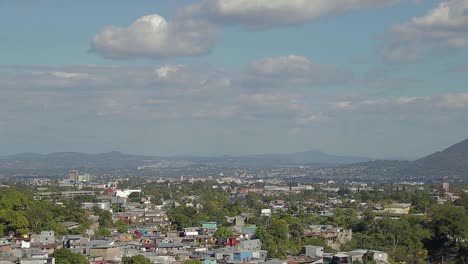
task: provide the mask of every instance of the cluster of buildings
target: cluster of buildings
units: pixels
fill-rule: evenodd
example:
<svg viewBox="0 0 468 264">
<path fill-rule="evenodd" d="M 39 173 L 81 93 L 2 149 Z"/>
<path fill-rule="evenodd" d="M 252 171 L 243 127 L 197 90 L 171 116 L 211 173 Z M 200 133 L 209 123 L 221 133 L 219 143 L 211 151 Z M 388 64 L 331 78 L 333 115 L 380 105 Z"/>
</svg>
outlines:
<svg viewBox="0 0 468 264">
<path fill-rule="evenodd" d="M 262 264 L 330 264 L 334 263 L 351 264 L 362 260 L 367 254 L 372 253 L 371 257 L 378 263 L 384 264 L 389 263 L 387 253 L 378 251 L 358 250 L 348 252 L 330 253 L 325 253 L 323 247 L 310 245 L 302 247 L 302 254 L 298 256 L 289 256 L 286 260 L 272 259 L 267 259 L 268 252 L 262 249 L 262 242 L 258 239 L 252 239 L 236 237 L 224 238 L 217 240 L 207 234 L 214 231 L 217 223 L 204 223 L 200 228 L 187 228 L 183 233 L 183 237 L 170 232 L 164 235 L 158 232 L 148 232 L 148 230 L 142 230 L 133 234 L 115 234 L 110 237 L 93 239 L 80 235 L 56 236 L 53 231 L 43 231 L 38 234 L 31 234 L 23 237 L 0 239 L 0 264 L 55 264 L 55 259 L 51 255 L 56 249 L 67 248 L 74 253 L 84 254 L 91 263 L 121 263 L 124 256 L 142 255 L 147 258 L 153 263 L 168 264 L 182 263 L 190 259 L 196 259 L 205 264 L 238 264 L 243 263 Z"/>
<path fill-rule="evenodd" d="M 365 250 L 356 250 L 347 252 L 325 253 L 323 247 L 310 245 L 304 246 L 300 256 L 290 256 L 286 260 L 268 259 L 268 252 L 262 249 L 262 242 L 256 238 L 257 226 L 245 224 L 250 215 L 246 214 L 227 218 L 234 236 L 216 239 L 214 235 L 219 225 L 215 222 L 203 222 L 200 226 L 188 227 L 180 231 L 171 230 L 171 223 L 168 216 L 167 208 L 185 203 L 187 207 L 199 205 L 196 196 L 192 195 L 176 200 L 163 200 L 156 205 L 152 200 L 153 196 L 143 195 L 141 189 L 117 189 L 117 180 L 104 183 L 92 183 L 93 177 L 88 174 L 81 174 L 75 170 L 71 170 L 66 180 L 59 182 L 62 187 L 74 187 L 73 191 L 39 192 L 35 194 L 34 199 L 49 199 L 53 197 L 61 199 L 71 199 L 81 196 L 92 196 L 96 202 L 82 202 L 81 207 L 88 211 L 87 215 L 93 223 L 85 234 L 60 236 L 51 231 L 44 231 L 38 234 L 29 234 L 23 237 L 12 237 L 0 238 L 0 264 L 55 264 L 51 254 L 55 249 L 68 248 L 73 252 L 83 254 L 93 263 L 120 263 L 125 256 L 143 255 L 155 263 L 167 264 L 180 263 L 190 259 L 197 259 L 206 264 L 236 264 L 240 263 L 297 264 L 334 263 L 351 264 L 370 257 L 378 263 L 388 263 L 388 256 L 385 252 Z M 333 217 L 335 209 L 340 208 L 346 210 L 352 204 L 354 208 L 371 209 L 376 218 L 387 217 L 397 219 L 411 212 L 411 203 L 377 204 L 364 203 L 359 205 L 351 196 L 339 194 L 343 187 L 331 182 L 319 185 L 293 185 L 258 180 L 225 177 L 216 179 L 213 188 L 221 188 L 229 193 L 233 199 L 242 199 L 253 193 L 268 197 L 259 216 L 270 220 L 273 214 L 287 211 L 293 206 L 299 210 L 322 217 Z M 330 225 L 310 225 L 304 229 L 304 237 L 324 238 L 328 246 L 337 251 L 353 238 L 353 233 L 351 229 Z M 110 229 L 112 235 L 102 238 L 95 235 L 99 227 L 97 216 L 92 213 L 95 207 L 111 212 L 113 221 L 121 220 L 129 225 L 128 233 L 120 233 L 115 229 Z M 296 201 L 292 205 L 284 196 L 317 190 L 329 194 L 323 199 L 311 199 Z M 344 188 L 349 192 L 370 191 L 371 187 L 363 183 L 351 183 Z M 188 183 L 205 179 L 164 179 L 171 184 Z M 71 231 L 79 227 L 79 223 L 65 221 L 64 227 Z M 445 197 L 451 193 L 447 182 L 438 192 Z M 139 202 L 130 202 L 129 196 L 136 193 Z M 36 185 L 48 185 L 50 181 L 40 180 Z M 230 187 L 232 182 L 243 185 L 235 188 Z M 358 210 L 358 218 L 363 210 Z"/>
</svg>

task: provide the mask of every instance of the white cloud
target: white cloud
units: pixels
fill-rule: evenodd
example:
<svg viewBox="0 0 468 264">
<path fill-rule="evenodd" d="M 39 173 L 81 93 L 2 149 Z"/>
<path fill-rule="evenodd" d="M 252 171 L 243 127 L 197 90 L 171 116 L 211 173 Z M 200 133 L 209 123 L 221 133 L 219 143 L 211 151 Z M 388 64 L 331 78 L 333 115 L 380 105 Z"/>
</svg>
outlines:
<svg viewBox="0 0 468 264">
<path fill-rule="evenodd" d="M 413 18 L 410 22 L 393 26 L 389 33 L 385 44 L 380 51 L 386 60 L 400 62 L 408 62 L 420 60 L 428 56 L 435 56 L 453 52 L 468 47 L 468 1 L 464 0 L 449 0 L 441 3 L 435 8 L 429 11 L 425 16 Z"/>
<path fill-rule="evenodd" d="M 179 67 L 175 66 L 167 65 L 168 66 L 163 66 L 156 69 L 155 72 L 158 77 L 164 79 L 169 78 L 169 77 L 174 75 L 175 74 L 179 71 Z"/>
<path fill-rule="evenodd" d="M 157 14 L 152 14 L 141 17 L 128 26 L 107 26 L 95 34 L 91 42 L 91 50 L 107 58 L 118 59 L 138 58 L 155 59 L 198 56 L 208 54 L 214 47 L 221 31 L 218 25 L 223 24 L 229 24 L 242 25 L 248 28 L 257 30 L 279 26 L 304 23 L 328 15 L 356 9 L 375 7 L 396 3 L 401 0 L 343 0 L 339 1 L 321 0 L 206 0 L 200 3 L 188 6 L 183 9 L 170 21 Z"/>
<path fill-rule="evenodd" d="M 169 21 L 157 14 L 152 14 L 140 18 L 127 27 L 122 27 L 110 26 L 103 29 L 94 36 L 91 45 L 93 51 L 100 54 L 105 57 L 117 59 L 126 58 L 149 58 L 156 59 L 174 57 L 199 56 L 210 52 L 214 45 L 218 32 L 216 28 L 211 24 L 199 19 L 194 19 L 188 18 Z"/>
<path fill-rule="evenodd" d="M 292 141 L 298 149 L 316 146 L 328 147 L 335 144 L 337 149 L 349 148 L 375 150 L 376 146 L 392 148 L 395 142 L 400 142 L 402 135 L 407 135 L 404 147 L 424 135 L 429 143 L 435 136 L 451 134 L 458 137 L 468 130 L 468 93 L 448 94 L 433 96 L 410 96 L 391 98 L 352 93 L 345 96 L 336 91 L 327 94 L 322 91 L 298 89 L 303 84 L 295 85 L 286 81 L 272 89 L 258 89 L 254 86 L 248 87 L 242 82 L 248 75 L 251 80 L 258 74 L 268 77 L 273 82 L 278 74 L 286 79 L 311 73 L 310 60 L 296 55 L 276 58 L 268 58 L 254 62 L 239 72 L 195 66 L 163 64 L 142 66 L 132 65 L 109 66 L 77 65 L 54 67 L 32 66 L 0 66 L 0 133 L 4 139 L 3 145 L 7 144 L 13 149 L 21 142 L 33 145 L 38 144 L 47 152 L 53 144 L 59 150 L 73 138 L 74 146 L 97 151 L 107 150 L 118 142 L 127 142 L 126 147 L 138 145 L 133 151 L 139 153 L 146 147 L 149 153 L 164 146 L 169 146 L 164 151 L 184 142 L 184 146 L 174 152 L 186 152 L 185 145 L 195 142 L 198 149 L 208 146 L 217 138 L 214 148 L 219 147 L 219 142 L 227 144 L 219 151 L 223 152 L 237 146 L 255 147 L 254 151 L 263 151 L 255 145 L 261 140 L 267 146 L 287 147 Z M 254 69 L 253 65 L 264 65 L 260 61 L 269 67 Z M 288 66 L 291 61 L 297 64 L 293 67 Z M 313 87 L 322 88 L 327 85 L 323 84 Z"/>
<path fill-rule="evenodd" d="M 390 98 L 377 98 L 359 99 L 343 101 L 337 101 L 328 103 L 332 109 L 339 111 L 346 111 L 353 112 L 365 110 L 370 111 L 386 110 L 392 113 L 406 112 L 408 114 L 422 115 L 440 112 L 441 113 L 448 110 L 453 111 L 457 111 L 468 107 L 468 93 L 460 93 L 452 94 L 451 93 L 433 96 L 426 96 L 400 97 L 392 99 Z"/>
<path fill-rule="evenodd" d="M 219 23 L 236 24 L 245 26 L 251 29 L 261 29 L 284 25 L 299 24 L 314 20 L 324 16 L 355 9 L 374 7 L 400 2 L 397 0 L 342 0 L 338 1 L 324 0 L 225 0 L 205 0 L 200 4 L 192 5 L 185 10 L 185 16 L 197 16 L 206 18 Z"/>
<path fill-rule="evenodd" d="M 292 55 L 287 56 L 274 57 L 257 60 L 251 63 L 248 68 L 248 72 L 244 81 L 247 86 L 257 86 L 270 88 L 275 87 L 281 87 L 285 88 L 293 87 L 310 86 L 315 87 L 334 84 L 341 84 L 349 81 L 353 79 L 353 73 L 336 69 L 330 66 L 314 63 L 307 58 L 302 56 Z"/>
<path fill-rule="evenodd" d="M 468 108 L 468 93 L 463 93 L 461 94 L 449 94 L 442 96 L 441 100 L 437 101 L 437 105 L 448 108 Z"/>
<path fill-rule="evenodd" d="M 340 109 L 349 109 L 353 107 L 353 106 L 352 102 L 348 101 L 341 101 L 337 102 L 331 102 L 330 104 L 333 108 Z"/>
</svg>

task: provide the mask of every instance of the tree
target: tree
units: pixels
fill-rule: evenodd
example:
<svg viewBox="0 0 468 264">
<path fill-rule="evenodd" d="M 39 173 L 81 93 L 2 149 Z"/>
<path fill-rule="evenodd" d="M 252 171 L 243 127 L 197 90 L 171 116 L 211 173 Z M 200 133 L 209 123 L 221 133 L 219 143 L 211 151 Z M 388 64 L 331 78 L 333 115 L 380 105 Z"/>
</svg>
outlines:
<svg viewBox="0 0 468 264">
<path fill-rule="evenodd" d="M 295 223 L 290 226 L 290 235 L 292 238 L 301 239 L 304 235 L 304 228 L 302 224 L 298 223 Z"/>
<path fill-rule="evenodd" d="M 431 225 L 434 231 L 434 235 L 440 239 L 452 240 L 457 242 L 468 237 L 468 216 L 466 210 L 462 207 L 457 207 L 450 205 L 435 205 L 430 210 L 429 214 L 431 221 Z"/>
<path fill-rule="evenodd" d="M 112 234 L 111 233 L 108 229 L 104 227 L 100 227 L 97 231 L 96 230 L 95 237 L 108 237 Z"/>
<path fill-rule="evenodd" d="M 221 227 L 217 229 L 214 234 L 214 237 L 218 239 L 223 238 L 229 238 L 233 236 L 233 233 L 229 228 L 225 227 Z"/>
<path fill-rule="evenodd" d="M 54 251 L 53 255 L 51 256 L 55 258 L 55 263 L 58 264 L 89 264 L 89 262 L 86 257 L 82 254 L 76 253 L 72 253 L 69 249 L 65 248 L 61 248 Z"/>
<path fill-rule="evenodd" d="M 261 240 L 262 244 L 262 249 L 267 251 L 270 258 L 271 257 L 276 257 L 276 250 L 277 252 L 276 244 L 273 237 L 264 227 L 261 226 L 257 229 L 256 236 Z"/>
<path fill-rule="evenodd" d="M 116 221 L 115 224 L 116 227 L 118 232 L 121 233 L 126 233 L 128 232 L 128 228 L 127 224 L 122 220 L 120 219 Z"/>
<path fill-rule="evenodd" d="M 376 261 L 374 259 L 374 252 L 370 251 L 366 252 L 363 256 L 362 261 L 363 259 L 363 264 L 376 264 Z"/>
<path fill-rule="evenodd" d="M 287 222 L 283 219 L 278 219 L 280 220 L 274 220 L 269 228 L 270 233 L 276 238 L 281 239 L 286 239 L 288 238 L 289 230 L 289 226 Z"/>
<path fill-rule="evenodd" d="M 202 262 L 200 260 L 196 259 L 191 259 L 187 260 L 183 263 L 186 264 L 202 264 Z"/>
<path fill-rule="evenodd" d="M 30 208 L 28 210 L 26 215 L 32 230 L 36 232 L 38 232 L 46 228 L 52 220 L 53 216 L 53 212 L 49 209 L 50 205 L 43 202 L 38 202 L 33 204 L 32 204 Z"/>
<path fill-rule="evenodd" d="M 122 260 L 123 264 L 151 264 L 151 263 L 150 259 L 147 258 L 142 255 L 134 255 L 136 256 L 128 257 L 123 257 Z"/>
<path fill-rule="evenodd" d="M 197 211 L 196 209 L 192 207 L 182 206 L 178 206 L 169 211 L 169 216 L 172 222 L 178 230 L 181 230 L 186 227 L 199 225 L 199 223 L 196 218 Z"/>
<path fill-rule="evenodd" d="M 100 209 L 101 208 L 95 207 L 94 206 L 93 210 L 96 215 L 99 216 L 99 225 L 102 227 L 109 227 L 112 223 L 112 213 L 108 211 Z"/>
</svg>

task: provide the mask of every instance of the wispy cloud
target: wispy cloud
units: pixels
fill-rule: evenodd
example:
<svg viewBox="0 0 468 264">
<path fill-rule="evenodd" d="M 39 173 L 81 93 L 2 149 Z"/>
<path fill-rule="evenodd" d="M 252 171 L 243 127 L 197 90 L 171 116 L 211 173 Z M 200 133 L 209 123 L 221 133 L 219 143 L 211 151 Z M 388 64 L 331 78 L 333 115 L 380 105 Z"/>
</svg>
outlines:
<svg viewBox="0 0 468 264">
<path fill-rule="evenodd" d="M 383 6 L 400 2 L 397 0 L 383 0 L 379 1 L 371 0 L 343 0 L 339 1 L 319 0 L 309 1 L 311 0 L 205 0 L 200 3 L 187 7 L 184 12 L 186 17 L 201 17 L 219 24 L 227 24 L 240 25 L 249 29 L 258 30 L 266 29 L 278 26 L 301 24 L 326 16 L 353 10 L 367 8 Z"/>
<path fill-rule="evenodd" d="M 450 0 L 441 2 L 436 8 L 431 10 L 425 15 L 421 17 L 416 17 L 406 23 L 393 26 L 389 32 L 385 43 L 381 49 L 381 53 L 386 60 L 394 62 L 414 62 L 425 58 L 446 54 L 451 54 L 464 48 L 468 47 L 468 1 L 464 0 Z"/>
</svg>

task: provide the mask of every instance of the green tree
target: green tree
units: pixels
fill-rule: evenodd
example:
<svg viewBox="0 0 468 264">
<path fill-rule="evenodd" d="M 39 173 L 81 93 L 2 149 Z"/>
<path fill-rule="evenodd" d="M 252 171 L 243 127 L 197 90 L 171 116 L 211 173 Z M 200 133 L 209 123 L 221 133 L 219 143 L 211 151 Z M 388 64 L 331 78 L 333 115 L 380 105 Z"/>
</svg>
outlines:
<svg viewBox="0 0 468 264">
<path fill-rule="evenodd" d="M 369 251 L 364 254 L 362 260 L 363 258 L 363 264 L 376 264 L 376 261 L 374 259 L 374 252 L 370 251 Z"/>
<path fill-rule="evenodd" d="M 430 209 L 429 216 L 431 220 L 430 222 L 431 226 L 434 231 L 434 235 L 439 238 L 448 240 L 459 241 L 468 237 L 468 218 L 466 210 L 462 207 L 457 207 L 450 205 L 435 205 Z"/>
<path fill-rule="evenodd" d="M 102 227 L 108 227 L 112 225 L 112 213 L 106 210 L 103 210 L 97 207 L 96 207 L 92 209 L 96 215 L 99 216 L 99 225 Z"/>
<path fill-rule="evenodd" d="M 96 232 L 94 236 L 97 237 L 108 237 L 112 234 L 111 233 L 108 229 L 104 227 L 100 227 Z"/>
<path fill-rule="evenodd" d="M 270 233 L 276 238 L 279 239 L 286 239 L 288 238 L 289 230 L 289 226 L 285 219 L 279 219 L 278 220 L 274 220 L 269 228 Z"/>
<path fill-rule="evenodd" d="M 304 234 L 304 228 L 302 224 L 298 223 L 295 223 L 291 225 L 289 229 L 290 235 L 293 238 L 299 239 L 299 240 L 303 238 Z"/>
<path fill-rule="evenodd" d="M 124 222 L 124 221 L 120 219 L 116 221 L 115 224 L 116 227 L 118 232 L 121 233 L 127 233 L 128 231 L 128 227 L 127 223 Z"/>
<path fill-rule="evenodd" d="M 270 258 L 271 257 L 276 257 L 277 255 L 277 250 L 276 243 L 273 236 L 262 226 L 259 226 L 257 230 L 256 236 L 261 240 L 262 244 L 262 249 L 267 251 Z"/>
<path fill-rule="evenodd" d="M 69 249 L 65 248 L 61 248 L 54 251 L 55 252 L 51 256 L 55 258 L 55 263 L 58 264 L 88 264 L 89 262 L 86 257 L 82 254 L 76 253 L 72 253 Z"/>
<path fill-rule="evenodd" d="M 128 257 L 123 257 L 122 260 L 123 264 L 151 264 L 151 263 L 150 259 L 147 258 L 142 255 L 134 255 L 136 256 Z"/>
<path fill-rule="evenodd" d="M 191 259 L 187 260 L 183 263 L 186 264 L 202 264 L 202 262 L 200 260 L 196 259 Z"/>
<path fill-rule="evenodd" d="M 233 236 L 233 232 L 227 227 L 221 227 L 217 229 L 214 234 L 214 237 L 218 239 L 223 238 L 229 238 Z"/>
<path fill-rule="evenodd" d="M 50 209 L 50 204 L 43 202 L 35 202 L 37 203 L 33 203 L 27 211 L 26 215 L 32 230 L 36 232 L 39 232 L 44 229 L 47 228 L 51 221 L 52 221 L 53 215 L 52 211 Z"/>
</svg>

